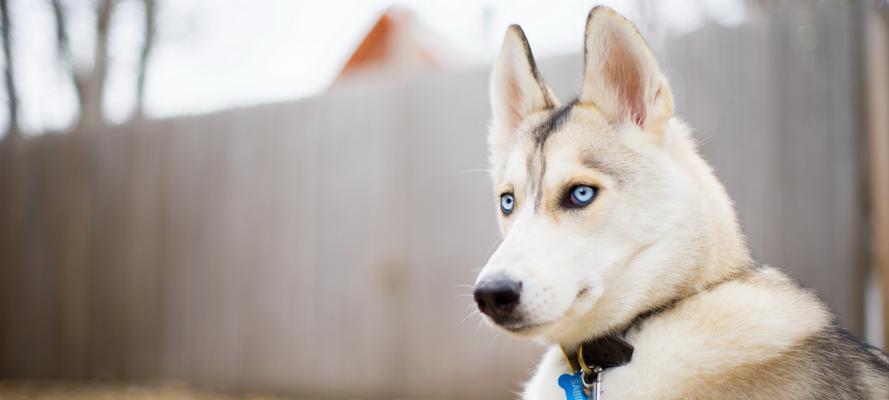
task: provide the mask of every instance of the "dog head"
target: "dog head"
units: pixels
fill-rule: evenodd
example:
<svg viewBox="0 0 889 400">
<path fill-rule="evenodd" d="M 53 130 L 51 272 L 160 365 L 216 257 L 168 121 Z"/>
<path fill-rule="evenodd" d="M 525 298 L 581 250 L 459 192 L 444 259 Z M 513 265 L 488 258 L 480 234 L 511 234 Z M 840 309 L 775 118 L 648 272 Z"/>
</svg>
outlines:
<svg viewBox="0 0 889 400">
<path fill-rule="evenodd" d="M 514 335 L 541 338 L 562 343 L 575 343 L 617 327 L 648 307 L 656 306 L 703 280 L 694 262 L 704 256 L 696 249 L 710 247 L 694 241 L 708 240 L 701 226 L 710 222 L 710 215 L 728 213 L 726 232 L 715 232 L 730 237 L 736 234 L 733 209 L 723 190 L 701 158 L 680 122 L 673 117 L 673 101 L 670 88 L 647 44 L 630 22 L 610 9 L 598 6 L 589 14 L 585 34 L 585 70 L 580 97 L 562 105 L 539 76 L 529 45 L 520 27 L 509 27 L 491 77 L 493 117 L 489 139 L 495 202 L 504 239 L 476 280 L 475 298 L 485 318 Z"/>
</svg>

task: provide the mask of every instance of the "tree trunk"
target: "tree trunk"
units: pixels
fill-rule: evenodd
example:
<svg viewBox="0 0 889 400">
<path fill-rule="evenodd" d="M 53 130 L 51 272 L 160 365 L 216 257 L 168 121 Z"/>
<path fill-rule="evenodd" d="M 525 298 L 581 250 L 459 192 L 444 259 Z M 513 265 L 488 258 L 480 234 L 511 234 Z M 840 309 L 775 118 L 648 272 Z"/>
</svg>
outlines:
<svg viewBox="0 0 889 400">
<path fill-rule="evenodd" d="M 51 0 L 51 6 L 55 21 L 56 42 L 59 61 L 67 71 L 71 80 L 72 88 L 73 88 L 80 108 L 84 103 L 84 83 L 75 68 L 67 30 L 66 15 L 60 0 Z"/>
<path fill-rule="evenodd" d="M 83 95 L 81 99 L 81 121 L 79 125 L 88 128 L 104 125 L 102 114 L 102 104 L 108 64 L 108 50 L 110 22 L 116 0 L 100 0 L 97 10 L 95 54 L 92 72 L 85 79 L 82 75 Z"/>
<path fill-rule="evenodd" d="M 143 0 L 144 6 L 144 38 L 139 61 L 136 92 L 136 107 L 135 114 L 136 118 L 144 118 L 145 85 L 147 70 L 147 65 L 155 42 L 156 26 L 156 9 L 157 5 L 155 0 Z"/>
<path fill-rule="evenodd" d="M 6 63 L 4 72 L 4 76 L 7 94 L 7 101 L 9 118 L 8 133 L 11 135 L 20 135 L 20 130 L 18 116 L 18 96 L 14 76 L 14 60 L 12 56 L 11 41 L 11 31 L 8 0 L 0 0 L 0 24 L 3 24 L 0 28 L 0 35 L 2 35 L 2 44 L 4 56 Z"/>
</svg>

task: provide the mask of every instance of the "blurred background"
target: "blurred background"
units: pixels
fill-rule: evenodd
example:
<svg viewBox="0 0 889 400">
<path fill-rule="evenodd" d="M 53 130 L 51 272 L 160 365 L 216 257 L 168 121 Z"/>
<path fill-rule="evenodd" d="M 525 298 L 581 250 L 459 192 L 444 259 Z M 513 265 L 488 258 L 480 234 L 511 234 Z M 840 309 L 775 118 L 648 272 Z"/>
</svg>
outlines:
<svg viewBox="0 0 889 400">
<path fill-rule="evenodd" d="M 0 0 L 2 87 L 0 162 L 0 398 L 192 398 L 273 396 L 277 398 L 514 398 L 543 348 L 498 335 L 475 315 L 470 285 L 499 240 L 487 173 L 488 73 L 507 25 L 518 22 L 524 27 L 544 78 L 564 100 L 575 94 L 581 78 L 583 27 L 589 9 L 607 3 L 636 23 L 656 53 L 676 95 L 677 113 L 695 128 L 703 151 L 735 200 L 752 249 L 760 261 L 780 267 L 817 292 L 834 309 L 841 325 L 879 347 L 886 345 L 889 281 L 889 2 L 872 0 L 531 1 L 49 0 Z"/>
</svg>

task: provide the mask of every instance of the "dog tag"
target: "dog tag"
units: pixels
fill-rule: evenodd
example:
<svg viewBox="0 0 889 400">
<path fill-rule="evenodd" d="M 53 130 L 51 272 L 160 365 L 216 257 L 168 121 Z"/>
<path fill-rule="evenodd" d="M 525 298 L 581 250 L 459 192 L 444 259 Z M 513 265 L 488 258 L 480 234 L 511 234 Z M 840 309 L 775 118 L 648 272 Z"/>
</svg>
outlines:
<svg viewBox="0 0 889 400">
<path fill-rule="evenodd" d="M 595 400 L 588 397 L 584 391 L 582 374 L 584 373 L 581 371 L 575 374 L 562 374 L 558 379 L 558 384 L 565 392 L 566 400 Z"/>
</svg>

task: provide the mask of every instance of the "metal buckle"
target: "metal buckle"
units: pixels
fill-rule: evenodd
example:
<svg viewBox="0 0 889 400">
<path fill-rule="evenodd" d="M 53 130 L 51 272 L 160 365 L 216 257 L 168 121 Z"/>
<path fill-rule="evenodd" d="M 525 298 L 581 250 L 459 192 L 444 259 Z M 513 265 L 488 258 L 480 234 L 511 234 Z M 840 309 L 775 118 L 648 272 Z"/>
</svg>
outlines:
<svg viewBox="0 0 889 400">
<path fill-rule="evenodd" d="M 578 362 L 582 370 L 581 379 L 584 389 L 588 392 L 587 394 L 590 400 L 601 400 L 602 388 L 602 376 L 603 368 L 596 366 L 589 366 L 587 365 L 583 356 L 583 345 L 578 350 Z"/>
</svg>

